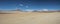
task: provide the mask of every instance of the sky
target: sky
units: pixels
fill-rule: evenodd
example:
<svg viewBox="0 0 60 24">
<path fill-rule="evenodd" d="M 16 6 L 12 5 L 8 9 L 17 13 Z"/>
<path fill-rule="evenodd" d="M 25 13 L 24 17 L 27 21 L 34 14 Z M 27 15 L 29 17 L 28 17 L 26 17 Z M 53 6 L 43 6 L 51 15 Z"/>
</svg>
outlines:
<svg viewBox="0 0 60 24">
<path fill-rule="evenodd" d="M 0 0 L 0 10 L 16 10 L 16 8 L 23 10 L 29 9 L 34 10 L 44 9 L 55 10 L 60 10 L 60 0 Z"/>
</svg>

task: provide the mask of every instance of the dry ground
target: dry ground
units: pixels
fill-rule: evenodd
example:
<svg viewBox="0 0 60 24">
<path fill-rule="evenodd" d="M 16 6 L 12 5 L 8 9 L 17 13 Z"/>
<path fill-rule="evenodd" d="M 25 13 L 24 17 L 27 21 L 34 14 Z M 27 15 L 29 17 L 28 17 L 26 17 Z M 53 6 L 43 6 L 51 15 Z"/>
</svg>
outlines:
<svg viewBox="0 0 60 24">
<path fill-rule="evenodd" d="M 59 22 L 60 22 L 59 18 L 60 20 L 59 15 L 60 17 L 60 12 L 48 13 L 43 13 L 33 12 L 31 13 L 20 13 L 8 14 L 0 14 L 0 24 L 60 24 Z"/>
</svg>

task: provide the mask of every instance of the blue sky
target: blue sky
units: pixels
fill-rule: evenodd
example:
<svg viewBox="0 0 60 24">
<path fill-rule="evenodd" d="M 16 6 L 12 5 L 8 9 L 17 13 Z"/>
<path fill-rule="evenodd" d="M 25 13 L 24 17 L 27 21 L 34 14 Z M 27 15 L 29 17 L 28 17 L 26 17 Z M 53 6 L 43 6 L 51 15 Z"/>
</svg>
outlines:
<svg viewBox="0 0 60 24">
<path fill-rule="evenodd" d="M 56 9 L 54 10 L 60 9 L 60 0 L 0 0 L 0 9 L 3 10 L 15 10 L 16 8 L 16 7 L 23 10 L 28 9 Z"/>
</svg>

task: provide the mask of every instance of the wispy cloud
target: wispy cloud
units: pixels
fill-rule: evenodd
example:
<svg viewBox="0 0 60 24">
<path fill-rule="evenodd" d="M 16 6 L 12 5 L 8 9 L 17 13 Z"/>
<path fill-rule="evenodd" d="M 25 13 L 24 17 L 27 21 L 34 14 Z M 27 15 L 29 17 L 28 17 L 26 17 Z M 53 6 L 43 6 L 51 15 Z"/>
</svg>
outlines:
<svg viewBox="0 0 60 24">
<path fill-rule="evenodd" d="M 19 4 L 21 6 L 25 6 L 23 4 Z"/>
<path fill-rule="evenodd" d="M 43 11 L 48 11 L 48 9 L 43 9 Z"/>
<path fill-rule="evenodd" d="M 24 10 L 27 11 L 33 11 L 35 10 L 29 9 Z"/>
<path fill-rule="evenodd" d="M 45 9 L 40 9 L 35 11 L 57 11 L 53 9 L 52 10 L 46 9 Z M 34 9 L 26 9 L 23 11 L 28 11 L 32 12 L 36 10 Z"/>
<path fill-rule="evenodd" d="M 33 9 L 27 9 L 24 11 L 36 11 Z M 42 9 L 40 10 L 36 10 L 39 11 L 48 11 L 48 9 Z"/>
</svg>

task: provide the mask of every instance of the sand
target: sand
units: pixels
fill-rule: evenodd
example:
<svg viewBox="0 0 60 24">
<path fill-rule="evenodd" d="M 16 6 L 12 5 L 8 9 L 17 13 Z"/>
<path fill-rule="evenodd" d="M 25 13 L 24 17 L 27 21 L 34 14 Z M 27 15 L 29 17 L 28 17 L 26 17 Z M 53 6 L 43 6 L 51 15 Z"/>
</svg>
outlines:
<svg viewBox="0 0 60 24">
<path fill-rule="evenodd" d="M 18 12 L 17 13 L 9 14 L 0 14 L 0 24 L 60 24 L 59 21 L 60 23 L 60 12 L 49 13 L 45 13 L 33 12 L 30 13 L 29 11 L 29 13 L 25 12 L 24 13 Z"/>
</svg>

